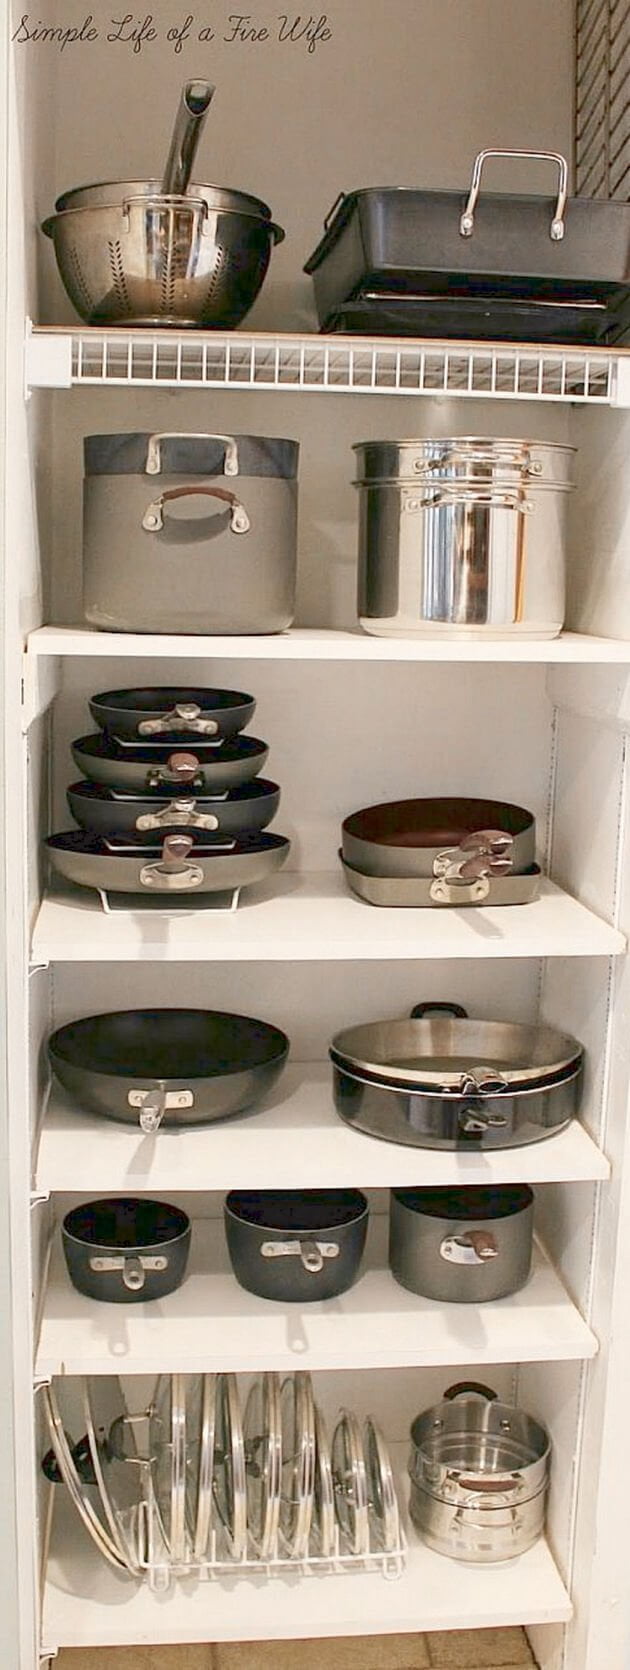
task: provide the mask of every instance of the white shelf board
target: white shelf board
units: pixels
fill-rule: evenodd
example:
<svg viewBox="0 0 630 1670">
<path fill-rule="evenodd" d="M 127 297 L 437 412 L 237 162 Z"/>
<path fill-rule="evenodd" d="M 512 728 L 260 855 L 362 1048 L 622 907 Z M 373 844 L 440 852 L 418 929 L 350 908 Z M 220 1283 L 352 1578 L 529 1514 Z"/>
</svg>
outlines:
<svg viewBox="0 0 630 1670">
<path fill-rule="evenodd" d="M 443 1305 L 403 1290 L 387 1268 L 364 1265 L 356 1285 L 338 1299 L 301 1306 L 260 1299 L 240 1288 L 229 1265 L 222 1220 L 195 1221 L 189 1270 L 180 1289 L 159 1301 L 126 1305 L 93 1301 L 74 1290 L 67 1273 L 58 1235 L 52 1258 L 36 1357 L 36 1375 L 189 1373 L 221 1371 L 359 1369 L 523 1362 L 583 1360 L 595 1356 L 598 1344 L 541 1248 L 536 1245 L 530 1278 L 525 1287 L 509 1298 L 480 1305 Z M 372 1242 L 384 1258 L 385 1217 L 371 1221 Z M 214 1189 L 216 1180 L 211 1172 L 206 1181 Z"/>
<path fill-rule="evenodd" d="M 267 888 L 249 888 L 236 911 L 175 913 L 119 911 L 106 915 L 96 892 L 79 888 L 55 891 L 44 897 L 32 933 L 32 962 L 41 966 L 55 961 L 272 961 L 403 960 L 618 955 L 626 949 L 624 935 L 546 879 L 538 900 L 526 906 L 461 908 L 383 909 L 365 904 L 347 891 L 341 871 L 306 875 L 284 870 Z"/>
<path fill-rule="evenodd" d="M 265 1579 L 250 1573 L 206 1583 L 187 1580 L 158 1595 L 144 1585 L 118 1575 L 98 1554 L 69 1503 L 57 1497 L 43 1602 L 42 1638 L 48 1648 L 86 1648 L 242 1640 L 271 1640 L 376 1635 L 566 1622 L 572 1615 L 571 1601 L 544 1538 L 516 1560 L 493 1566 L 457 1564 L 429 1549 L 410 1526 L 407 1567 L 398 1580 L 386 1580 L 377 1572 Z M 401 1501 L 407 1446 L 391 1446 Z"/>
<path fill-rule="evenodd" d="M 33 1186 L 40 1192 L 92 1191 L 179 1192 L 241 1188 L 350 1187 L 370 1188 L 486 1185 L 604 1180 L 610 1175 L 610 1164 L 578 1119 L 557 1135 L 537 1143 L 500 1151 L 454 1152 L 420 1149 L 377 1140 L 346 1125 L 335 1113 L 332 1097 L 330 1063 L 290 1063 L 260 1113 L 191 1129 L 163 1129 L 151 1138 L 137 1128 L 79 1112 L 59 1088 L 53 1087 L 40 1138 Z"/>
<path fill-rule="evenodd" d="M 511 399 L 617 405 L 628 404 L 627 359 L 622 351 L 581 347 L 427 339 L 288 333 L 268 333 L 108 327 L 34 327 L 28 323 L 25 348 L 27 387 L 97 386 L 226 389 L 344 394 Z"/>
<path fill-rule="evenodd" d="M 381 661 L 554 664 L 600 664 L 627 665 L 630 661 L 630 640 L 597 637 L 567 632 L 551 640 L 531 640 L 515 637 L 492 641 L 449 638 L 379 638 L 362 632 L 298 627 L 279 634 L 248 636 L 211 636 L 101 632 L 81 627 L 42 626 L 29 634 L 26 655 L 26 672 L 29 677 L 33 657 L 153 658 L 318 661 Z"/>
</svg>

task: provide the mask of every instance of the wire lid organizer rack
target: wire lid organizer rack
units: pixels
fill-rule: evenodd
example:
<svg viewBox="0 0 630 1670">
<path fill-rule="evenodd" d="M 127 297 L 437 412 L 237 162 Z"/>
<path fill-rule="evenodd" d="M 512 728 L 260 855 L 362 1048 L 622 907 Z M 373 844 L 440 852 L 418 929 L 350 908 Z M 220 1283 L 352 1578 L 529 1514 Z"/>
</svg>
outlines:
<svg viewBox="0 0 630 1670">
<path fill-rule="evenodd" d="M 329 1441 L 327 1423 L 315 1402 L 310 1374 L 298 1372 L 283 1379 L 269 1372 L 252 1380 L 243 1409 L 235 1375 L 160 1375 L 148 1406 L 133 1412 L 117 1377 L 85 1378 L 79 1392 L 87 1433 L 74 1445 L 68 1435 L 69 1396 L 62 1381 L 42 1388 L 52 1447 L 41 1464 L 48 1479 L 65 1484 L 86 1531 L 108 1563 L 160 1592 L 182 1578 L 207 1580 L 238 1572 L 266 1576 L 371 1570 L 391 1579 L 403 1574 L 407 1547 L 389 1453 L 379 1428 L 370 1417 L 362 1426 L 353 1411 L 340 1410 Z"/>
</svg>

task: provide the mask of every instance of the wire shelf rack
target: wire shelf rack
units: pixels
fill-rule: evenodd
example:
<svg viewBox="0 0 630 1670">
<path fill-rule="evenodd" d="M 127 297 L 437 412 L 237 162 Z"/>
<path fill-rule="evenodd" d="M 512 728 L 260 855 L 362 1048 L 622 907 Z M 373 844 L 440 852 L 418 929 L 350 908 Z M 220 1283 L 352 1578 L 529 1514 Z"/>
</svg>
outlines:
<svg viewBox="0 0 630 1670">
<path fill-rule="evenodd" d="M 301 391 L 316 393 L 512 399 L 553 402 L 630 405 L 630 356 L 613 351 L 514 345 L 383 339 L 233 333 L 161 332 L 87 328 L 71 330 L 29 328 L 26 344 L 26 387 L 106 386 Z"/>
</svg>

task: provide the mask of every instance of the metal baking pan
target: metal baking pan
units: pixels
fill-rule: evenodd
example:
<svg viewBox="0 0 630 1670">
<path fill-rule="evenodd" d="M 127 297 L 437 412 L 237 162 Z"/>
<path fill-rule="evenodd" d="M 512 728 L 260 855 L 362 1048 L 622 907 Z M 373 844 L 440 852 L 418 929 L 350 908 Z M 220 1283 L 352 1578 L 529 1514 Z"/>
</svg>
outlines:
<svg viewBox="0 0 630 1670">
<path fill-rule="evenodd" d="M 323 330 L 335 334 L 438 338 L 450 338 L 462 341 L 505 340 L 527 343 L 548 342 L 571 346 L 589 345 L 607 347 L 621 340 L 630 331 L 630 291 L 614 312 L 605 301 L 578 297 L 562 299 L 514 296 L 501 294 L 481 295 L 453 286 L 443 295 L 384 292 L 361 290 L 352 302 L 320 321 Z"/>
<path fill-rule="evenodd" d="M 567 196 L 568 169 L 564 157 L 554 152 L 481 151 L 475 160 L 469 192 L 427 191 L 410 188 L 365 188 L 340 196 L 324 222 L 324 235 L 303 269 L 312 276 L 320 325 L 339 329 L 340 311 L 368 299 L 372 309 L 382 295 L 386 306 L 377 328 L 387 335 L 387 310 L 395 294 L 398 313 L 406 293 L 414 303 L 414 331 L 421 335 L 463 333 L 468 298 L 487 301 L 487 312 L 479 306 L 473 329 L 479 338 L 523 337 L 524 321 L 513 314 L 508 303 L 515 304 L 517 315 L 527 302 L 536 318 L 525 331 L 540 341 L 618 341 L 630 324 L 630 204 Z M 552 204 L 546 196 L 480 192 L 484 162 L 497 156 L 549 161 L 557 171 L 558 189 Z M 542 309 L 534 304 L 569 303 L 565 321 L 562 307 Z M 422 307 L 423 298 L 430 298 L 425 318 Z M 403 329 L 398 316 L 395 331 Z"/>
<path fill-rule="evenodd" d="M 538 898 L 540 891 L 541 869 L 535 863 L 522 873 L 499 876 L 481 876 L 469 882 L 452 882 L 440 877 L 388 877 L 367 875 L 351 866 L 344 860 L 340 849 L 339 855 L 348 886 L 362 900 L 376 906 L 412 908 L 455 906 L 495 906 L 528 904 Z"/>
</svg>

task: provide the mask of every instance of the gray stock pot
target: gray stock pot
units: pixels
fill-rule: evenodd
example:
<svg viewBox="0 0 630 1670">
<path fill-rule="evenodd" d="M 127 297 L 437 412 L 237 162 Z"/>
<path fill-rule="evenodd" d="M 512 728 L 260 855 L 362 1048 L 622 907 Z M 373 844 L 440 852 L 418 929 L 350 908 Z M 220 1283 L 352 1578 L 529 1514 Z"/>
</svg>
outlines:
<svg viewBox="0 0 630 1670">
<path fill-rule="evenodd" d="M 335 1108 L 345 1122 L 378 1138 L 412 1146 L 445 1149 L 467 1148 L 502 1149 L 538 1141 L 563 1129 L 578 1112 L 582 1087 L 583 1049 L 576 1039 L 547 1027 L 469 1019 L 461 1005 L 445 1003 L 418 1004 L 408 1021 L 385 1020 L 346 1029 L 331 1040 Z"/>
<path fill-rule="evenodd" d="M 89 622 L 106 630 L 206 634 L 263 634 L 280 632 L 291 624 L 294 615 L 297 548 L 297 473 L 299 445 L 291 440 L 263 436 L 145 432 L 86 436 L 84 443 L 84 615 Z"/>
</svg>

